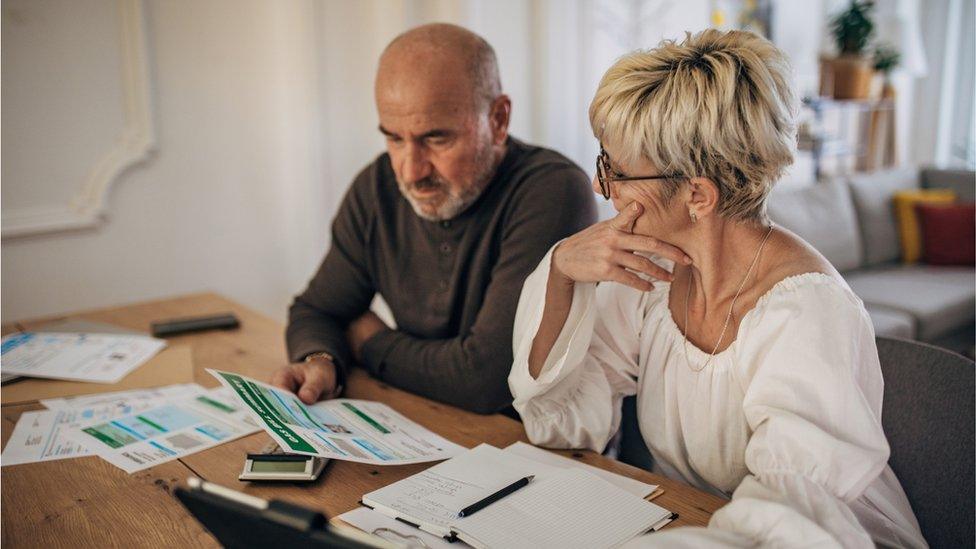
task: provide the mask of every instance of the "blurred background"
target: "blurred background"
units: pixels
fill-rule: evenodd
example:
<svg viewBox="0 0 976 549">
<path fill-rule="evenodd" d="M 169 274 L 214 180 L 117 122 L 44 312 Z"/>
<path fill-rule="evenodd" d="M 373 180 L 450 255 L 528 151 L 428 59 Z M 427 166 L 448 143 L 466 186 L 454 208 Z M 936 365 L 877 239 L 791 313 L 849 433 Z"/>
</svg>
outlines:
<svg viewBox="0 0 976 549">
<path fill-rule="evenodd" d="M 410 27 L 435 20 L 461 24 L 484 36 L 498 53 L 504 89 L 513 99 L 512 134 L 561 151 L 592 174 L 597 145 L 587 125 L 586 110 L 600 76 L 619 54 L 710 27 L 750 29 L 768 36 L 792 58 L 799 94 L 805 99 L 797 161 L 780 186 L 801 189 L 829 178 L 933 165 L 971 170 L 974 164 L 974 2 L 970 0 L 878 0 L 870 10 L 873 32 L 860 51 L 843 51 L 837 32 L 858 33 L 856 25 L 838 31 L 830 22 L 852 6 L 847 0 L 328 0 L 4 0 L 2 10 L 2 322 L 203 291 L 216 291 L 283 322 L 290 297 L 301 290 L 328 247 L 330 220 L 354 175 L 384 149 L 373 103 L 372 84 L 378 56 L 390 39 Z M 962 278 L 970 313 L 973 281 L 971 267 Z"/>
</svg>

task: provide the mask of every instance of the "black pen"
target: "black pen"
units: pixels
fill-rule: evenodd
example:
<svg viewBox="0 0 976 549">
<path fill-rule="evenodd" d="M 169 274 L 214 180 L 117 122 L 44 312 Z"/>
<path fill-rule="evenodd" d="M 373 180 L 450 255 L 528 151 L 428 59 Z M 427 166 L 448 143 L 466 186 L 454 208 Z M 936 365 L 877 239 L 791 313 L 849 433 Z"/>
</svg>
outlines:
<svg viewBox="0 0 976 549">
<path fill-rule="evenodd" d="M 525 486 L 529 484 L 530 481 L 534 479 L 534 476 L 528 476 L 517 481 L 509 485 L 479 501 L 463 509 L 458 513 L 458 517 L 463 517 L 471 515 L 489 505 L 507 496 Z"/>
</svg>

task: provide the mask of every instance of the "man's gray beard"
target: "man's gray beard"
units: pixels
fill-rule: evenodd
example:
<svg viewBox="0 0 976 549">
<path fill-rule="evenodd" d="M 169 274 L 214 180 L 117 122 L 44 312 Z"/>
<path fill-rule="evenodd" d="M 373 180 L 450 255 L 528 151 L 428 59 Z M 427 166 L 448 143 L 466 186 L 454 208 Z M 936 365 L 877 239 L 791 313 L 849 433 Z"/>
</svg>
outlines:
<svg viewBox="0 0 976 549">
<path fill-rule="evenodd" d="M 461 195 L 456 195 L 452 194 L 448 195 L 433 213 L 429 213 L 423 210 L 423 205 L 406 192 L 404 194 L 416 214 L 423 219 L 430 221 L 443 221 L 452 219 L 460 214 L 476 201 L 484 189 L 485 185 L 481 183 L 479 186 L 468 189 Z"/>
<path fill-rule="evenodd" d="M 422 203 L 415 200 L 410 194 L 403 184 L 398 181 L 398 185 L 402 195 L 407 199 L 415 213 L 424 220 L 437 222 L 453 219 L 462 213 L 478 199 L 487 187 L 494 174 L 497 167 L 495 161 L 492 157 L 492 150 L 489 146 L 479 157 L 477 164 L 483 166 L 482 171 L 475 180 L 475 184 L 462 190 L 460 195 L 448 194 L 434 213 L 430 214 L 424 211 Z M 437 181 L 441 189 L 446 189 L 446 182 Z"/>
</svg>

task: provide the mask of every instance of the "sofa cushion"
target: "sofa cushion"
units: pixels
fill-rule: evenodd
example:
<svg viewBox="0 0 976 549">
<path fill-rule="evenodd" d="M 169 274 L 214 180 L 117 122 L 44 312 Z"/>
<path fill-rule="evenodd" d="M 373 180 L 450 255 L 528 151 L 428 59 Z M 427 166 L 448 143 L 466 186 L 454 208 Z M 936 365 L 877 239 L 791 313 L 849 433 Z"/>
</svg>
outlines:
<svg viewBox="0 0 976 549">
<path fill-rule="evenodd" d="M 936 204 L 945 205 L 952 204 L 955 200 L 955 193 L 949 190 L 939 189 L 920 189 L 909 191 L 899 191 L 894 194 L 893 201 L 899 233 L 899 239 L 901 246 L 901 258 L 903 263 L 916 263 L 922 258 L 922 235 L 916 210 L 916 206 L 920 204 Z"/>
<path fill-rule="evenodd" d="M 976 320 L 976 269 L 968 267 L 938 267 L 923 265 L 897 265 L 857 271 L 845 274 L 845 278 L 855 293 L 868 305 L 908 313 L 914 318 L 917 338 L 926 341 L 931 341 Z"/>
<path fill-rule="evenodd" d="M 943 206 L 923 205 L 916 205 L 916 213 L 921 227 L 922 245 L 925 263 L 932 265 L 963 265 L 976 266 L 976 203 Z"/>
<path fill-rule="evenodd" d="M 915 327 L 914 318 L 908 313 L 874 305 L 866 304 L 865 307 L 872 321 L 875 331 L 876 336 L 901 338 L 908 339 L 915 339 Z"/>
<path fill-rule="evenodd" d="M 815 248 L 841 272 L 856 268 L 862 263 L 860 238 L 853 206 L 847 185 L 840 181 L 826 181 L 797 188 L 774 189 L 768 201 L 768 213 L 775 223 L 797 234 Z"/>
<path fill-rule="evenodd" d="M 869 174 L 859 174 L 850 176 L 850 187 L 860 229 L 860 234 L 864 247 L 863 253 L 865 265 L 871 266 L 898 260 L 901 256 L 899 239 L 892 198 L 896 191 L 919 189 L 919 176 L 917 170 L 912 168 L 873 172 Z"/>
<path fill-rule="evenodd" d="M 961 201 L 966 202 L 972 202 L 976 201 L 976 173 L 971 170 L 926 168 L 921 171 L 920 179 L 924 188 L 945 188 L 953 190 Z"/>
</svg>

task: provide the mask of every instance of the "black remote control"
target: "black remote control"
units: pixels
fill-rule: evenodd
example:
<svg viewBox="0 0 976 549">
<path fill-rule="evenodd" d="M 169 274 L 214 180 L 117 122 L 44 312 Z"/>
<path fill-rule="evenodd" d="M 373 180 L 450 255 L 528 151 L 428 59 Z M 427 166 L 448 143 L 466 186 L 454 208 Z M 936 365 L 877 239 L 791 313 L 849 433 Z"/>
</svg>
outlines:
<svg viewBox="0 0 976 549">
<path fill-rule="evenodd" d="M 156 337 L 162 337 L 173 336 L 193 332 L 218 329 L 233 329 L 239 327 L 240 323 L 238 319 L 235 315 L 229 313 L 219 315 L 200 317 L 174 319 L 156 322 L 151 323 L 152 335 Z"/>
</svg>

